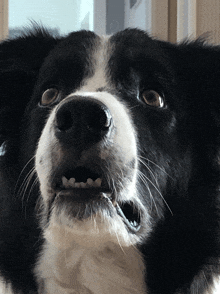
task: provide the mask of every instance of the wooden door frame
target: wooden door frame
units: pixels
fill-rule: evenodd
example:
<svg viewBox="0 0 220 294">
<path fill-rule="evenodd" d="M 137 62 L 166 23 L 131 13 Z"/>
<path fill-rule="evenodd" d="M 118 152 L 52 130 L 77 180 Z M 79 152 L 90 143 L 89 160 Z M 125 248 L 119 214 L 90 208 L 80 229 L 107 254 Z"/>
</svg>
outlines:
<svg viewBox="0 0 220 294">
<path fill-rule="evenodd" d="M 0 0 L 0 41 L 8 36 L 8 0 Z"/>
</svg>

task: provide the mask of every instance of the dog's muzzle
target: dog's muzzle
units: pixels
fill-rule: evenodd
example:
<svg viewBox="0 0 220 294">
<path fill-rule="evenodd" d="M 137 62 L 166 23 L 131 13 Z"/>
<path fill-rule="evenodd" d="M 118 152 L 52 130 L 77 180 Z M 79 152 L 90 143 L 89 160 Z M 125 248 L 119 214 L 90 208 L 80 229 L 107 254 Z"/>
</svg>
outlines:
<svg viewBox="0 0 220 294">
<path fill-rule="evenodd" d="M 52 168 L 50 173 L 49 184 L 54 192 L 52 202 L 54 201 L 55 205 L 60 208 L 64 205 L 68 210 L 70 215 L 75 218 L 84 219 L 89 217 L 101 209 L 107 210 L 110 215 L 112 210 L 116 212 L 123 220 L 130 232 L 137 232 L 140 228 L 140 214 L 136 206 L 132 201 L 124 199 L 121 195 L 123 190 L 133 176 L 133 170 L 130 165 L 130 161 L 126 162 L 124 159 L 125 154 L 121 151 L 121 146 L 114 143 L 117 130 L 114 120 L 115 116 L 103 102 L 93 97 L 85 96 L 75 95 L 68 97 L 58 104 L 54 114 L 50 129 L 55 136 L 55 139 L 49 150 L 52 158 Z"/>
</svg>

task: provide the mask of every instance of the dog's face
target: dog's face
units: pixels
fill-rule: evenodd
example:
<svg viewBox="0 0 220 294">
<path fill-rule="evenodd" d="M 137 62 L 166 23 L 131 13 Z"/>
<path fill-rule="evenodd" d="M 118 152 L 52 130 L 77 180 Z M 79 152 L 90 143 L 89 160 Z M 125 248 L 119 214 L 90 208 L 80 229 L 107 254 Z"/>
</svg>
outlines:
<svg viewBox="0 0 220 294">
<path fill-rule="evenodd" d="M 184 69 L 185 61 L 189 55 L 184 56 L 182 49 L 149 38 L 144 32 L 136 30 L 126 30 L 113 36 L 106 38 L 85 31 L 73 33 L 66 37 L 57 40 L 51 39 L 47 50 L 36 53 L 30 51 L 31 58 L 18 58 L 14 66 L 16 77 L 23 77 L 22 81 L 27 82 L 27 91 L 18 92 L 21 97 L 11 104 L 18 112 L 13 129 L 22 121 L 18 150 L 19 156 L 15 155 L 14 140 L 9 146 L 5 156 L 16 158 L 15 162 L 23 182 L 21 190 L 26 192 L 31 176 L 35 176 L 34 186 L 35 202 L 40 194 L 42 227 L 48 228 L 52 226 L 65 227 L 81 232 L 95 231 L 117 236 L 122 244 L 133 244 L 141 242 L 153 225 L 167 213 L 172 215 L 172 202 L 176 204 L 174 194 L 187 188 L 192 168 L 197 167 L 197 162 L 191 160 L 193 152 L 198 152 L 195 135 L 202 136 L 197 122 L 199 115 L 196 110 L 201 100 L 207 96 L 206 90 L 197 88 L 195 96 L 191 94 L 197 80 L 191 75 L 192 68 Z M 36 46 L 42 42 L 49 42 L 49 38 L 31 36 L 31 41 L 36 40 Z M 8 95 L 8 86 L 2 88 L 3 96 L 6 92 L 10 102 L 16 93 Z M 24 116 L 21 121 L 24 104 L 19 103 L 19 99 L 28 101 Z M 35 174 L 29 167 L 29 163 L 34 168 Z M 41 63 L 35 56 L 41 56 Z M 200 113 L 206 108 L 202 105 Z M 203 127 L 203 133 L 208 131 Z M 38 77 L 36 82 L 35 70 Z M 203 153 L 204 165 L 206 160 Z"/>
<path fill-rule="evenodd" d="M 129 32 L 108 38 L 101 38 L 91 33 L 81 32 L 72 34 L 57 45 L 46 58 L 40 70 L 38 81 L 28 109 L 29 132 L 30 136 L 23 148 L 34 144 L 36 174 L 40 184 L 43 226 L 67 226 L 82 233 L 82 222 L 84 230 L 91 230 L 95 223 L 100 236 L 100 230 L 117 236 L 121 243 L 138 243 L 145 237 L 150 227 L 150 214 L 160 215 L 163 199 L 162 194 L 169 169 L 163 170 L 164 162 L 170 158 L 175 144 L 175 116 L 168 105 L 168 96 L 172 97 L 172 72 L 167 65 L 166 57 L 160 56 L 160 49 L 149 37 L 139 32 Z M 160 195 L 153 199 L 155 193 Z M 160 175 L 160 182 L 156 181 Z M 178 154 L 178 149 L 174 151 Z"/>
<path fill-rule="evenodd" d="M 44 225 L 52 224 L 68 226 L 76 231 L 79 227 L 82 234 L 82 225 L 91 231 L 95 223 L 98 233 L 117 235 L 121 243 L 135 243 L 140 241 L 142 236 L 149 230 L 148 225 L 149 217 L 142 201 L 142 196 L 138 190 L 137 184 L 138 172 L 138 139 L 130 108 L 137 103 L 136 99 L 129 104 L 129 100 L 124 98 L 112 81 L 113 67 L 117 65 L 116 61 L 112 60 L 113 64 L 111 69 L 110 61 L 115 43 L 106 38 L 102 38 L 90 33 L 80 33 L 79 35 L 73 34 L 61 43 L 47 58 L 42 66 L 37 87 L 34 95 L 36 115 L 30 120 L 34 126 L 37 118 L 46 122 L 38 131 L 39 140 L 36 150 L 35 166 L 40 185 L 42 200 Z M 151 98 L 149 94 L 149 103 L 162 104 L 162 98 L 153 93 Z M 145 101 L 140 101 L 141 105 Z"/>
</svg>

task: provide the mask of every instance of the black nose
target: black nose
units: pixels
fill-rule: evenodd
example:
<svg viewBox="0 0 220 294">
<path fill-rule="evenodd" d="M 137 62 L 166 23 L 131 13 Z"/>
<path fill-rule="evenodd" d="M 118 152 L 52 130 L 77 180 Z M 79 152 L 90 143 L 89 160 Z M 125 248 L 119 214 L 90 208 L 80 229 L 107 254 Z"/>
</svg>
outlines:
<svg viewBox="0 0 220 294">
<path fill-rule="evenodd" d="M 112 119 L 111 114 L 109 110 L 106 105 L 99 101 L 93 98 L 76 96 L 61 105 L 58 109 L 56 113 L 56 136 L 60 142 L 66 145 L 74 145 L 83 149 L 86 149 L 99 142 L 106 136 L 109 134 L 112 126 Z"/>
</svg>

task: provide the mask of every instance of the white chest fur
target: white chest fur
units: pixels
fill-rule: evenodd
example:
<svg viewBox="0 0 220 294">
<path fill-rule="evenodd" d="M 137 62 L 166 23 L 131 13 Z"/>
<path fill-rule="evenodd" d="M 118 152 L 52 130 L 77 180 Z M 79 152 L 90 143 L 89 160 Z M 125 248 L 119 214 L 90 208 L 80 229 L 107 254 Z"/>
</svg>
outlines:
<svg viewBox="0 0 220 294">
<path fill-rule="evenodd" d="M 37 270 L 40 277 L 40 285 L 43 281 L 45 294 L 69 294 L 75 293 L 86 294 L 90 293 L 99 294 L 111 294 L 146 293 L 144 289 L 143 276 L 144 268 L 139 254 L 133 247 L 122 250 L 119 245 L 117 246 L 113 243 L 100 250 L 86 247 L 82 248 L 76 247 L 72 249 L 59 250 L 51 245 L 47 244 L 41 257 L 39 263 Z"/>
<path fill-rule="evenodd" d="M 35 271 L 38 278 L 40 290 L 40 294 L 70 294 L 74 293 L 87 294 L 116 294 L 114 293 L 122 294 L 135 293 L 139 294 L 146 293 L 144 278 L 144 267 L 141 256 L 137 249 L 133 245 L 122 247 L 120 243 L 112 242 L 111 238 L 107 238 L 105 242 L 86 236 L 77 237 L 73 240 L 68 232 L 59 234 L 59 228 L 55 226 L 47 235 L 43 251 L 38 261 Z"/>
</svg>

